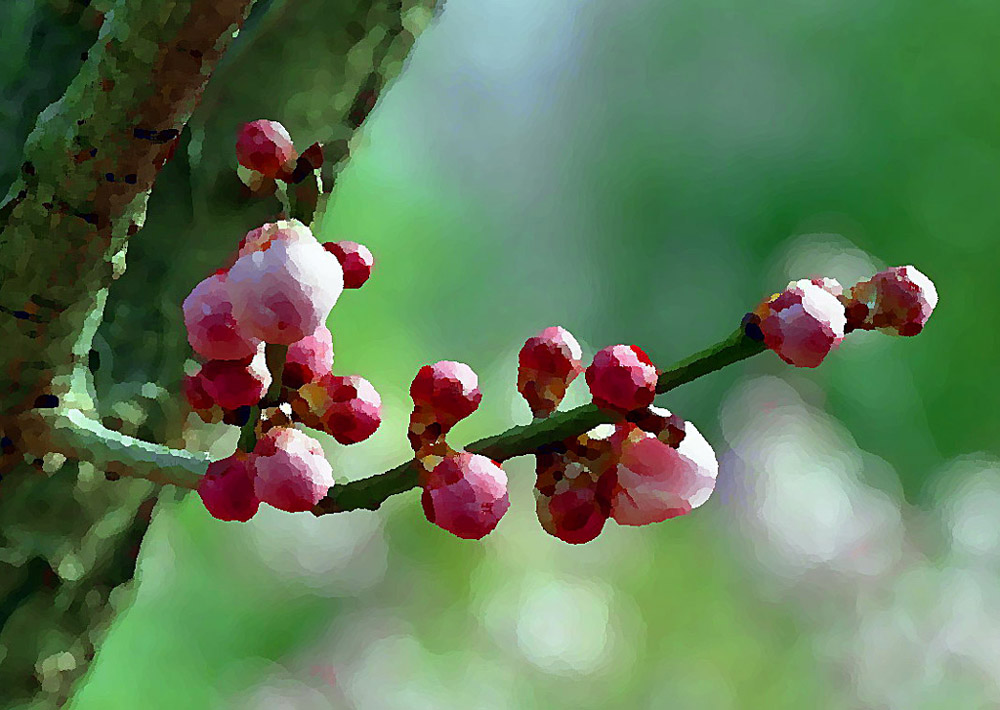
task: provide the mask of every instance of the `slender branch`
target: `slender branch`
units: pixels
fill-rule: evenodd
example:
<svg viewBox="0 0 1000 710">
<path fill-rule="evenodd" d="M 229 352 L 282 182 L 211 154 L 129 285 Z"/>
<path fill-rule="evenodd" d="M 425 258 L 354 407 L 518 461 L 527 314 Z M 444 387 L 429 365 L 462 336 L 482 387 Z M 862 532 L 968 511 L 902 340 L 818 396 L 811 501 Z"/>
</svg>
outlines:
<svg viewBox="0 0 1000 710">
<path fill-rule="evenodd" d="M 31 411 L 37 426 L 23 426 L 23 435 L 35 451 L 56 451 L 72 459 L 87 461 L 118 474 L 186 488 L 196 488 L 210 461 L 207 455 L 146 442 L 108 429 L 79 410 L 40 409 Z M 496 436 L 485 438 L 466 446 L 465 450 L 485 455 L 499 461 L 534 452 L 543 445 L 581 434 L 600 424 L 615 421 L 615 416 L 589 403 L 522 426 L 516 426 Z M 312 511 L 317 515 L 361 509 L 376 510 L 390 496 L 410 490 L 418 485 L 418 469 L 412 460 L 383 473 L 332 487 L 328 495 Z M 659 394 L 764 351 L 763 344 L 745 336 L 742 327 L 724 340 L 669 367 L 660 374 L 657 389 Z M 276 352 L 268 357 L 272 365 L 284 356 Z M 32 421 L 22 416 L 22 422 Z"/>
<path fill-rule="evenodd" d="M 70 459 L 92 463 L 99 469 L 126 477 L 146 479 L 162 485 L 166 484 L 193 489 L 197 487 L 211 460 L 207 454 L 169 447 L 145 441 L 111 430 L 79 409 L 38 409 L 20 418 L 22 439 L 33 450 L 59 453 Z"/>
<path fill-rule="evenodd" d="M 261 418 L 261 404 L 250 406 L 250 411 L 247 420 L 241 427 L 240 433 L 237 445 L 238 450 L 246 452 L 250 452 L 255 448 L 257 440 L 256 433 L 256 427 Z"/>
<path fill-rule="evenodd" d="M 272 378 L 271 383 L 261 403 L 265 407 L 275 406 L 279 404 L 282 387 L 282 377 L 289 346 L 268 344 L 266 348 L 266 364 Z"/>
<path fill-rule="evenodd" d="M 265 352 L 266 364 L 272 378 L 271 384 L 260 403 L 252 406 L 247 420 L 242 426 L 237 447 L 244 452 L 251 452 L 257 444 L 257 427 L 260 422 L 263 409 L 267 407 L 277 406 L 280 402 L 282 387 L 282 375 L 288 350 L 288 345 L 281 345 L 267 344 Z"/>
<path fill-rule="evenodd" d="M 656 388 L 657 394 L 662 394 L 691 381 L 762 352 L 766 349 L 764 342 L 747 336 L 742 325 L 723 341 L 676 363 L 660 374 Z"/>
<path fill-rule="evenodd" d="M 481 454 L 500 461 L 534 452 L 543 445 L 581 434 L 601 424 L 615 421 L 615 415 L 599 409 L 592 403 L 543 419 L 538 419 L 527 425 L 514 427 L 499 435 L 482 439 L 463 448 L 468 451 Z M 375 510 L 390 496 L 409 490 L 418 484 L 418 469 L 414 461 L 410 461 L 382 474 L 332 487 L 327 497 L 317 505 L 313 512 L 317 515 L 347 511 L 361 508 Z M 765 349 L 764 344 L 745 336 L 742 326 L 721 342 L 675 364 L 660 374 L 656 393 L 662 394 L 693 380 L 761 352 Z"/>
</svg>

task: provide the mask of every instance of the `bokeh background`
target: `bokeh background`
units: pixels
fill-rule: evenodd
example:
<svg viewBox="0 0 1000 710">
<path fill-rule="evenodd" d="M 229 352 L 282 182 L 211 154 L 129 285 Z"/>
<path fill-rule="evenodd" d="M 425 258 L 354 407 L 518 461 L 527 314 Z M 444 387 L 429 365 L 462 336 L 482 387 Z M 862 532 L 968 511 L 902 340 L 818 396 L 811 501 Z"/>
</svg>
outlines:
<svg viewBox="0 0 1000 710">
<path fill-rule="evenodd" d="M 441 359 L 463 359 L 479 373 L 485 400 L 478 414 L 456 427 L 454 443 L 465 442 L 531 419 L 515 390 L 516 352 L 527 336 L 557 323 L 577 334 L 588 356 L 607 343 L 635 343 L 664 366 L 722 338 L 756 302 L 794 278 L 828 274 L 849 285 L 887 265 L 914 264 L 936 281 L 941 301 L 925 332 L 915 339 L 856 332 L 818 370 L 793 370 L 769 352 L 672 392 L 660 402 L 695 423 L 717 449 L 722 466 L 716 495 L 691 515 L 638 530 L 610 525 L 595 542 L 577 548 L 547 536 L 535 521 L 531 459 L 510 461 L 512 509 L 481 544 L 456 539 L 425 522 L 416 491 L 395 497 L 380 510 L 316 518 L 266 509 L 245 526 L 211 520 L 195 496 L 162 498 L 139 559 L 138 579 L 71 708 L 373 708 L 982 708 L 1000 705 L 1000 440 L 997 268 L 1000 264 L 1000 69 L 995 54 L 1000 5 L 989 0 L 735 1 L 449 0 L 436 18 L 416 10 L 408 20 L 427 29 L 367 122 L 318 232 L 322 239 L 350 238 L 367 244 L 377 257 L 376 274 L 361 291 L 345 293 L 332 316 L 337 372 L 362 374 L 376 384 L 386 404 L 385 422 L 375 438 L 349 449 L 325 441 L 337 475 L 346 480 L 381 471 L 406 458 L 407 387 L 419 365 Z M 339 80 L 325 68 L 335 29 L 318 1 L 274 2 L 266 22 L 251 23 L 212 83 L 183 147 L 154 192 L 146 227 L 129 247 L 129 271 L 113 287 L 95 375 L 105 406 L 125 419 L 147 380 L 172 399 L 187 351 L 180 322 L 180 301 L 265 213 L 234 198 L 232 142 L 239 123 L 266 116 L 284 122 L 300 146 L 337 137 L 327 120 Z M 17 148 L 42 107 L 62 92 L 93 32 L 61 3 L 37 1 L 0 7 L 2 186 L 15 171 Z M 224 451 L 234 437 L 191 427 L 186 436 Z M 586 401 L 582 380 L 566 404 Z M 145 331 L 173 334 L 145 344 Z"/>
</svg>

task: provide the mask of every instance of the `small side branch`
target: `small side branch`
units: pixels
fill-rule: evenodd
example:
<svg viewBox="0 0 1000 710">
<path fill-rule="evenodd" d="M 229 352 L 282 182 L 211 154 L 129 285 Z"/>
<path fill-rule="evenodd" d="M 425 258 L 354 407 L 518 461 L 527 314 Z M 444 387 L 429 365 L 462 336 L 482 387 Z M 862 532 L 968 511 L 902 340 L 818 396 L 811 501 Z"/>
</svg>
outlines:
<svg viewBox="0 0 1000 710">
<path fill-rule="evenodd" d="M 592 403 L 543 419 L 538 419 L 527 425 L 514 427 L 496 436 L 482 439 L 463 448 L 468 451 L 484 455 L 498 461 L 532 453 L 543 445 L 581 434 L 601 424 L 615 421 L 614 415 L 599 409 Z M 418 485 L 418 469 L 414 461 L 410 461 L 382 474 L 334 486 L 326 498 L 317 505 L 313 512 L 317 515 L 360 509 L 376 510 L 390 496 L 404 492 Z M 675 364 L 662 372 L 658 378 L 657 393 L 662 394 L 693 380 L 759 353 L 765 349 L 764 344 L 746 336 L 741 327 L 723 341 Z"/>
<path fill-rule="evenodd" d="M 91 462 L 97 469 L 126 477 L 146 479 L 161 485 L 167 484 L 190 489 L 196 489 L 211 460 L 207 454 L 169 447 L 141 440 L 109 429 L 79 409 L 41 409 L 22 417 L 22 438 L 36 452 L 56 452 L 72 460 Z"/>
<path fill-rule="evenodd" d="M 114 432 L 77 409 L 37 409 L 22 418 L 22 436 L 36 452 L 57 452 L 71 459 L 91 462 L 100 469 L 128 477 L 147 479 L 159 484 L 195 489 L 211 461 L 206 454 L 174 449 Z M 581 434 L 601 424 L 615 421 L 615 416 L 589 403 L 522 426 L 513 427 L 498 435 L 479 440 L 463 448 L 500 461 L 532 453 L 542 446 Z M 389 497 L 418 486 L 418 468 L 412 459 L 380 474 L 334 486 L 312 512 L 319 515 L 362 509 L 375 510 Z M 741 328 L 721 342 L 673 365 L 660 374 L 657 390 L 659 394 L 764 351 L 763 344 L 745 336 Z"/>
</svg>

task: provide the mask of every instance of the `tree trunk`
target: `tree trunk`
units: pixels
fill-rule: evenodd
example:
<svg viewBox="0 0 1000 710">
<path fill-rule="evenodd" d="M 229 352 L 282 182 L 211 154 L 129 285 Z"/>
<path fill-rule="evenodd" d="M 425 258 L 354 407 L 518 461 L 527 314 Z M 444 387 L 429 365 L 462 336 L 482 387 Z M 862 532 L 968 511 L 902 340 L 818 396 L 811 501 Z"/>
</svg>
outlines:
<svg viewBox="0 0 1000 710">
<path fill-rule="evenodd" d="M 159 0 L 119 1 L 64 97 L 43 112 L 26 145 L 21 171 L 0 211 L 0 431 L 2 456 L 0 491 L 0 709 L 61 707 L 86 669 L 115 612 L 128 602 L 127 587 L 159 490 L 142 479 L 110 481 L 88 464 L 60 460 L 24 443 L 21 414 L 35 407 L 70 404 L 127 433 L 173 444 L 180 426 L 176 387 L 187 350 L 178 307 L 186 292 L 234 246 L 244 231 L 267 217 L 267 206 L 243 203 L 235 176 L 234 131 L 240 122 L 263 117 L 282 119 L 295 135 L 311 132 L 339 158 L 346 158 L 348 141 L 387 82 L 399 72 L 415 36 L 428 22 L 436 1 L 262 0 L 228 57 L 222 57 L 254 0 L 176 0 L 167 12 Z M 271 71 L 275 79 L 241 83 L 237 78 Z M 321 70 L 331 89 L 323 94 L 314 74 Z M 131 270 L 123 275 L 125 247 L 130 246 Z M 216 68 L 216 79 L 206 91 L 207 79 Z"/>
</svg>

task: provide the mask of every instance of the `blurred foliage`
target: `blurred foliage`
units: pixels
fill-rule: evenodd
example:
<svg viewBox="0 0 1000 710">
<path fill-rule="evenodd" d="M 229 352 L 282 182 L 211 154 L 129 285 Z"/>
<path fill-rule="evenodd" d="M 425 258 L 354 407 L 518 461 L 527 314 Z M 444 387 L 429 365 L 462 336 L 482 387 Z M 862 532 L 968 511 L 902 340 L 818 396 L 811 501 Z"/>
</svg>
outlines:
<svg viewBox="0 0 1000 710">
<path fill-rule="evenodd" d="M 728 333 L 745 310 L 804 271 L 844 267 L 835 250 L 855 245 L 881 266 L 914 263 L 937 283 L 941 305 L 920 338 L 857 337 L 815 371 L 792 373 L 769 353 L 671 393 L 668 403 L 722 448 L 717 406 L 737 377 L 754 372 L 794 377 L 847 428 L 862 449 L 889 462 L 908 501 L 926 506 L 925 488 L 945 461 L 970 451 L 999 452 L 996 287 L 1000 122 L 993 38 L 1000 6 L 985 0 L 877 3 L 760 2 L 492 3 L 451 0 L 419 43 L 405 72 L 380 101 L 340 182 L 320 237 L 361 240 L 377 255 L 376 276 L 359 292 L 345 294 L 331 318 L 339 372 L 363 374 L 388 402 L 387 420 L 374 440 L 348 450 L 330 448 L 340 476 L 357 477 L 381 470 L 405 456 L 406 387 L 419 364 L 445 358 L 467 361 L 481 374 L 483 410 L 455 430 L 456 443 L 493 432 L 527 416 L 513 389 L 515 354 L 524 337 L 557 322 L 574 331 L 589 352 L 614 342 L 637 343 L 661 364 L 679 359 Z M 296 688 L 314 683 L 309 664 L 332 663 L 323 653 L 351 619 L 396 615 L 425 651 L 422 663 L 387 669 L 384 707 L 419 707 L 395 698 L 392 681 L 427 677 L 440 688 L 428 707 L 464 707 L 455 668 L 496 681 L 513 699 L 496 707 L 749 707 L 822 707 L 832 678 L 818 662 L 796 611 L 758 600 L 733 551 L 698 514 L 644 531 L 614 528 L 583 550 L 550 541 L 534 522 L 527 461 L 511 464 L 513 515 L 482 546 L 451 539 L 425 522 L 412 492 L 387 505 L 385 577 L 354 590 L 317 591 L 259 557 L 259 538 L 283 531 L 279 547 L 293 557 L 307 530 L 323 530 L 331 550 L 372 516 L 360 512 L 335 520 L 265 518 L 240 527 L 211 521 L 191 498 L 157 516 L 142 556 L 138 600 L 113 629 L 74 707 L 220 707 L 260 679 L 287 673 Z M 147 225 L 129 249 L 129 270 L 112 290 L 102 363 L 113 380 L 176 382 L 186 350 L 178 303 L 273 207 L 241 203 L 232 167 L 232 134 L 240 122 L 266 116 L 286 123 L 299 145 L 339 136 L 328 110 L 364 78 L 327 68 L 357 28 L 327 23 L 326 2 L 275 3 L 215 79 L 188 139 L 154 191 Z M 559 675 L 526 662 L 489 632 L 483 601 L 530 572 L 606 590 L 622 656 L 601 672 Z M 329 574 L 349 578 L 365 548 Z M 17 115 L 10 136 L 33 121 Z M 802 242 L 805 234 L 841 235 Z M 23 112 L 37 111 L 25 93 Z"/>
</svg>

